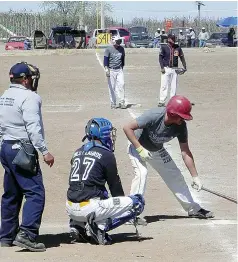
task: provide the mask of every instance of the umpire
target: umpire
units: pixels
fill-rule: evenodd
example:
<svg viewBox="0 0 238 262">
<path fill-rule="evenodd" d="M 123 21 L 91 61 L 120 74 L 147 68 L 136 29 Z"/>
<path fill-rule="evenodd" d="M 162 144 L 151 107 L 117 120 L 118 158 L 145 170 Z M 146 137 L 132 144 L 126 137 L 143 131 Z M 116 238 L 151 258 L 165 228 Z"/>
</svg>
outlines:
<svg viewBox="0 0 238 262">
<path fill-rule="evenodd" d="M 1 202 L 1 220 L 0 239 L 2 247 L 10 247 L 14 245 L 33 251 L 46 251 L 44 243 L 37 243 L 36 239 L 38 235 L 45 203 L 45 191 L 43 183 L 42 175 L 38 160 L 38 149 L 42 154 L 45 162 L 51 167 L 54 163 L 54 158 L 48 151 L 45 141 L 41 110 L 41 97 L 36 93 L 40 76 L 40 73 L 38 68 L 25 62 L 21 62 L 14 65 L 10 70 L 10 81 L 11 83 L 9 87 L 0 98 L 0 123 L 2 135 L 2 140 L 0 156 L 2 165 L 5 170 L 4 179 L 4 191 Z M 23 206 L 22 223 L 19 227 L 19 214 L 23 198 L 25 196 L 25 201 Z"/>
</svg>

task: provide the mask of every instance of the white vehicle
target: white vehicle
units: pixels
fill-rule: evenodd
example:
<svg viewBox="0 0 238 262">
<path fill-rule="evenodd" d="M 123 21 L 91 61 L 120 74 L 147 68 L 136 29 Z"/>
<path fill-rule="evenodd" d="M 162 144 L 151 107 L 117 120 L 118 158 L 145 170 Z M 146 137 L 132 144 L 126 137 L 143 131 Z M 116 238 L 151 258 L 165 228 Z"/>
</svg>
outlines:
<svg viewBox="0 0 238 262">
<path fill-rule="evenodd" d="M 117 29 L 95 29 L 93 32 L 93 33 L 89 40 L 88 44 L 88 48 L 105 48 L 111 45 L 112 45 L 112 41 L 111 41 L 113 36 L 118 36 L 122 41 L 121 46 L 125 48 L 125 44 L 124 37 L 120 37 L 119 30 Z"/>
</svg>

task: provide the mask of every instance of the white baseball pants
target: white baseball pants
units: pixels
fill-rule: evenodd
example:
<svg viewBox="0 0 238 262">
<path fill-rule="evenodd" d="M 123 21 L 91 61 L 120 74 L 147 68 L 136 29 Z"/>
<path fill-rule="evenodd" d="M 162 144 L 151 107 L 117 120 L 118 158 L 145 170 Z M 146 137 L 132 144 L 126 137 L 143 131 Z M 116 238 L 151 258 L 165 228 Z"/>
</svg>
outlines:
<svg viewBox="0 0 238 262">
<path fill-rule="evenodd" d="M 161 103 L 165 103 L 167 98 L 169 99 L 170 98 L 176 95 L 177 85 L 178 85 L 177 80 L 177 74 L 175 70 L 169 67 L 165 67 L 165 73 L 163 74 L 161 74 L 161 83 L 160 94 L 160 98 L 159 102 Z M 168 97 L 169 91 L 170 88 L 170 97 Z"/>
<path fill-rule="evenodd" d="M 165 148 L 155 152 L 151 152 L 152 156 L 152 160 L 147 161 L 158 173 L 175 196 L 185 211 L 192 214 L 196 212 L 201 208 L 200 205 L 195 202 L 192 197 L 188 187 L 181 172 L 167 151 Z M 128 148 L 128 154 L 132 164 L 134 171 L 135 176 L 132 182 L 130 194 L 140 194 L 144 195 L 146 186 L 146 181 L 148 172 L 146 162 L 142 161 L 134 146 L 129 143 Z"/>
<path fill-rule="evenodd" d="M 109 93 L 110 97 L 111 105 L 116 105 L 120 103 L 123 104 L 125 103 L 125 89 L 124 76 L 123 69 L 119 69 L 115 70 L 114 69 L 110 69 L 110 77 L 108 77 L 108 83 Z"/>
<path fill-rule="evenodd" d="M 129 197 L 111 197 L 111 198 L 104 200 L 94 199 L 90 199 L 89 203 L 81 208 L 79 203 L 73 203 L 69 201 L 66 201 L 66 210 L 69 216 L 74 222 L 76 224 L 82 224 L 83 222 L 87 222 L 87 218 L 85 217 L 94 211 L 96 216 L 95 221 L 100 229 L 104 230 L 106 225 L 107 219 L 110 218 L 112 219 L 127 215 L 127 212 L 131 210 L 133 206 L 133 202 L 131 198 Z"/>
</svg>

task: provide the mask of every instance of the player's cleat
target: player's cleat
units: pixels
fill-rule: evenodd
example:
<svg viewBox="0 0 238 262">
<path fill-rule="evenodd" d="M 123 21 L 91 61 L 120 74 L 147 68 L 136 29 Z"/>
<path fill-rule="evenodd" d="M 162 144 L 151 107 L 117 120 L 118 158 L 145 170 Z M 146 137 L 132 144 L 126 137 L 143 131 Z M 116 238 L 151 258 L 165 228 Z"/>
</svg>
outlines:
<svg viewBox="0 0 238 262">
<path fill-rule="evenodd" d="M 135 225 L 147 226 L 148 225 L 147 221 L 143 218 L 139 217 L 136 217 L 135 221 L 132 219 L 124 224 L 127 225 L 134 225 L 137 224 Z"/>
<path fill-rule="evenodd" d="M 70 227 L 70 237 L 71 243 L 80 242 L 85 242 L 85 243 L 89 241 L 89 239 L 86 233 L 86 230 L 83 228 L 79 226 L 75 226 L 77 225 Z"/>
<path fill-rule="evenodd" d="M 165 105 L 165 103 L 163 103 L 159 102 L 158 105 L 158 107 L 164 107 Z"/>
<path fill-rule="evenodd" d="M 116 104 L 111 104 L 111 109 L 116 109 L 116 107 L 117 109 Z"/>
<path fill-rule="evenodd" d="M 125 103 L 119 103 L 119 107 L 122 109 L 127 109 L 127 105 L 126 107 Z"/>
<path fill-rule="evenodd" d="M 203 219 L 213 218 L 214 216 L 213 212 L 206 210 L 202 208 L 196 212 L 192 214 L 189 214 L 189 217 L 191 217 Z"/>
<path fill-rule="evenodd" d="M 101 245 L 111 245 L 112 241 L 111 237 L 104 231 L 98 228 L 97 224 L 94 222 L 95 214 L 96 213 L 91 213 L 87 218 L 87 227 L 91 236 L 96 243 L 96 244 Z"/>
<path fill-rule="evenodd" d="M 46 248 L 44 244 L 42 243 L 38 243 L 33 239 L 29 236 L 28 236 L 26 232 L 22 231 L 20 231 L 17 235 L 13 243 L 15 245 L 22 248 L 27 249 L 33 252 L 42 252 L 46 251 Z"/>
</svg>

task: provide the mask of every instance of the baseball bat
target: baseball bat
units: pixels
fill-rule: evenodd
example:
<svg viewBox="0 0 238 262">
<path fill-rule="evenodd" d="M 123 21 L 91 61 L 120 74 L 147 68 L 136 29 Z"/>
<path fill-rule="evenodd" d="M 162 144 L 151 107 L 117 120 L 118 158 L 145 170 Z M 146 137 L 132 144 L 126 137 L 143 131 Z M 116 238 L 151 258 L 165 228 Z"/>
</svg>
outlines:
<svg viewBox="0 0 238 262">
<path fill-rule="evenodd" d="M 210 189 L 203 187 L 202 186 L 202 190 L 206 191 L 213 194 L 228 200 L 237 204 L 237 200 L 231 197 L 225 195 L 219 192 L 214 191 Z"/>
</svg>

